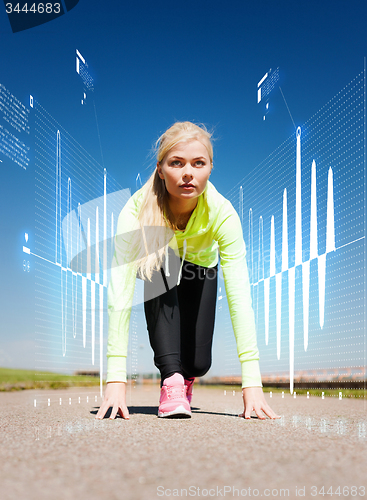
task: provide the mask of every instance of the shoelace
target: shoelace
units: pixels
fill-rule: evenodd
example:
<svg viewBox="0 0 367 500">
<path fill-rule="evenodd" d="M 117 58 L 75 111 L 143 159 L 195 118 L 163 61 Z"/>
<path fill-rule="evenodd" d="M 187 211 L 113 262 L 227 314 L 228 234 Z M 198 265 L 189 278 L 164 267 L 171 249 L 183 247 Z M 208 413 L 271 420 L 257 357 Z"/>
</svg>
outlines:
<svg viewBox="0 0 367 500">
<path fill-rule="evenodd" d="M 167 388 L 167 396 L 169 399 L 184 398 L 185 396 L 185 386 L 166 386 Z"/>
</svg>

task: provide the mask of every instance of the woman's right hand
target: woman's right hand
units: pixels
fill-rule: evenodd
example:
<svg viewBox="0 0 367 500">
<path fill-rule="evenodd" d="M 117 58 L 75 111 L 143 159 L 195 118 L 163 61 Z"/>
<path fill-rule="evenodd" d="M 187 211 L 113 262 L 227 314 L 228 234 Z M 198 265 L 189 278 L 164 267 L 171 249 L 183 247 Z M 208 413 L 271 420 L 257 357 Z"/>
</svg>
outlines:
<svg viewBox="0 0 367 500">
<path fill-rule="evenodd" d="M 110 419 L 115 419 L 117 412 L 119 413 L 121 417 L 125 419 L 129 419 L 129 413 L 126 404 L 126 383 L 122 382 L 107 382 L 103 402 L 95 418 L 98 419 L 103 419 L 106 413 L 111 406 L 112 408 Z"/>
</svg>

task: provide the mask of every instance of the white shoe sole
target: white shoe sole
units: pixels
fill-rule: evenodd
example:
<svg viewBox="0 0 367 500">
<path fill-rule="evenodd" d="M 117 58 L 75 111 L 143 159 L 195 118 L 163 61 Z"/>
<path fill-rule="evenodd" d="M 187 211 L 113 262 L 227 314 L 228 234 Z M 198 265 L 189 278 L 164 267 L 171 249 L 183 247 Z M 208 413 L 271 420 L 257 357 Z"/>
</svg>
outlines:
<svg viewBox="0 0 367 500">
<path fill-rule="evenodd" d="M 191 417 L 191 411 L 190 411 L 186 409 L 181 405 L 174 410 L 170 412 L 158 412 L 158 417 L 181 416 L 180 415 L 182 416 Z"/>
</svg>

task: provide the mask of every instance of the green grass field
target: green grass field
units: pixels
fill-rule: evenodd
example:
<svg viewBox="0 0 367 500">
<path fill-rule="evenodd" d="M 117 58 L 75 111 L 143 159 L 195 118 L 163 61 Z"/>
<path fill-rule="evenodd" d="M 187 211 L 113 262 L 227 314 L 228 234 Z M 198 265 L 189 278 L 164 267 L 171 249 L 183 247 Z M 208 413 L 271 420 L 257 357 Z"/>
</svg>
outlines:
<svg viewBox="0 0 367 500">
<path fill-rule="evenodd" d="M 297 389 L 293 390 L 296 392 L 296 396 L 299 395 L 307 395 L 307 392 L 309 392 L 309 396 L 318 397 L 322 398 L 322 392 L 324 392 L 324 397 L 339 397 L 339 390 L 335 389 Z M 350 398 L 367 399 L 367 392 L 362 389 L 342 389 L 342 398 Z M 227 390 L 229 392 L 234 390 L 238 391 L 242 390 L 240 385 L 215 385 L 209 384 L 207 385 L 203 384 L 202 387 L 209 388 L 219 388 L 223 390 Z M 266 393 L 272 392 L 273 393 L 281 393 L 284 391 L 285 396 L 290 394 L 289 388 L 267 387 L 263 387 L 263 392 Z"/>
<path fill-rule="evenodd" d="M 16 369 L 0 368 L 0 391 L 12 391 L 28 389 L 55 389 L 73 387 L 78 387 L 95 386 L 99 385 L 99 377 L 77 376 L 58 374 L 50 372 L 36 372 L 32 370 L 22 370 Z"/>
<path fill-rule="evenodd" d="M 30 389 L 59 389 L 71 387 L 76 387 L 99 386 L 99 377 L 66 375 L 49 372 L 37 372 L 30 370 L 22 370 L 16 369 L 0 368 L 0 392 Z M 295 389 L 297 395 L 306 395 L 308 391 L 310 396 L 316 396 L 321 398 L 324 391 L 324 397 L 339 397 L 339 390 L 327 389 L 299 389 Z M 342 398 L 350 398 L 367 399 L 367 391 L 355 389 L 342 389 Z M 240 391 L 242 386 L 236 385 L 215 385 L 207 384 L 197 385 L 200 387 L 221 389 L 229 391 Z M 273 387 L 263 387 L 264 392 L 282 393 L 289 394 L 289 389 Z"/>
<path fill-rule="evenodd" d="M 367 392 L 362 389 L 343 389 L 339 390 L 335 389 L 306 389 L 302 388 L 298 389 L 297 388 L 293 390 L 296 392 L 296 395 L 307 395 L 308 391 L 310 396 L 317 396 L 321 398 L 323 392 L 325 397 L 339 397 L 339 392 L 342 392 L 342 398 L 352 398 L 367 399 Z M 285 393 L 290 392 L 282 388 L 278 388 L 266 387 L 263 392 L 271 392 L 281 393 L 283 390 Z"/>
</svg>

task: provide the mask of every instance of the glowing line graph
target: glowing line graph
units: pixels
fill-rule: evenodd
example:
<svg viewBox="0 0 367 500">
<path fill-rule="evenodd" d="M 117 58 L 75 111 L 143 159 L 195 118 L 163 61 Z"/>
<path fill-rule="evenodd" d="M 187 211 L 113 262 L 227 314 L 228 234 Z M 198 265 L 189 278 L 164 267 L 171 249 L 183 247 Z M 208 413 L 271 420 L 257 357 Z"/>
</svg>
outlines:
<svg viewBox="0 0 367 500">
<path fill-rule="evenodd" d="M 289 266 L 289 255 L 288 236 L 289 232 L 288 219 L 287 188 L 283 193 L 282 244 L 282 264 L 280 272 L 276 273 L 275 228 L 274 216 L 271 216 L 270 225 L 270 253 L 269 276 L 265 278 L 264 269 L 263 216 L 259 216 L 259 237 L 258 270 L 257 280 L 251 283 L 254 297 L 254 290 L 257 286 L 256 301 L 256 314 L 258 319 L 258 307 L 259 297 L 258 286 L 262 281 L 264 286 L 265 334 L 265 344 L 268 345 L 269 333 L 270 281 L 275 277 L 275 299 L 277 360 L 280 360 L 281 348 L 282 290 L 282 277 L 284 273 L 288 272 L 288 288 L 289 354 L 290 390 L 293 394 L 294 372 L 295 302 L 296 298 L 295 292 L 296 268 L 302 268 L 303 324 L 304 348 L 307 352 L 308 345 L 309 323 L 310 261 L 317 258 L 318 274 L 319 308 L 319 326 L 323 330 L 325 318 L 325 291 L 326 269 L 326 257 L 328 253 L 336 251 L 335 240 L 333 171 L 331 166 L 328 171 L 327 198 L 326 249 L 322 255 L 318 253 L 317 211 L 316 180 L 316 163 L 313 159 L 311 170 L 310 242 L 310 253 L 309 260 L 302 262 L 302 197 L 301 174 L 301 128 L 298 126 L 296 133 L 296 190 L 295 213 L 295 261 L 294 266 Z M 249 208 L 249 234 L 248 239 L 250 248 L 249 257 L 249 266 L 253 278 L 253 209 Z M 240 186 L 240 213 L 243 213 L 243 190 Z"/>
<path fill-rule="evenodd" d="M 78 289 L 76 277 L 81 276 L 82 280 L 82 315 L 83 347 L 86 348 L 87 299 L 87 282 L 90 281 L 91 333 L 92 357 L 92 365 L 95 365 L 95 334 L 96 306 L 96 284 L 98 293 L 99 305 L 99 316 L 100 330 L 99 334 L 100 346 L 100 373 L 102 377 L 103 364 L 103 319 L 104 288 L 106 288 L 107 279 L 106 274 L 106 266 L 102 266 L 102 271 L 100 267 L 99 244 L 99 214 L 97 205 L 95 212 L 95 268 L 94 279 L 92 279 L 91 267 L 91 220 L 88 216 L 87 223 L 87 265 L 86 276 L 79 272 L 73 271 L 69 266 L 62 266 L 62 239 L 61 216 L 61 158 L 60 133 L 58 130 L 57 135 L 57 170 L 56 183 L 59 201 L 56 207 L 56 217 L 59 221 L 56 232 L 56 241 L 59 240 L 60 255 L 61 289 L 62 321 L 62 355 L 66 356 L 66 322 L 68 315 L 67 305 L 68 283 L 68 276 L 71 272 L 72 308 L 73 330 L 73 337 L 76 338 L 77 294 Z M 73 252 L 73 244 L 72 217 L 66 217 L 66 230 L 65 247 L 67 262 L 71 262 L 71 256 Z M 72 214 L 71 179 L 68 177 L 67 208 L 67 214 Z M 77 259 L 81 254 L 81 237 L 82 233 L 80 229 L 77 233 Z M 104 169 L 104 208 L 106 207 L 106 169 Z M 103 263 L 107 261 L 107 250 L 106 241 L 103 243 Z M 81 229 L 81 219 L 82 207 L 78 202 L 78 225 Z M 107 215 L 104 209 L 104 225 L 106 226 Z M 104 234 L 106 234 L 106 227 L 104 227 Z M 65 281 L 65 293 L 64 290 L 64 279 Z"/>
<path fill-rule="evenodd" d="M 23 252 L 27 253 L 58 267 L 60 271 L 61 336 L 62 356 L 66 357 L 67 345 L 68 319 L 69 315 L 68 306 L 68 291 L 71 287 L 71 308 L 72 332 L 74 340 L 77 335 L 76 323 L 78 312 L 77 306 L 78 302 L 78 277 L 81 278 L 82 298 L 82 331 L 83 349 L 87 346 L 87 285 L 89 280 L 91 293 L 89 302 L 91 313 L 90 319 L 91 323 L 91 359 L 93 366 L 95 362 L 95 342 L 96 302 L 97 296 L 99 301 L 99 358 L 100 386 L 102 392 L 103 360 L 104 289 L 107 289 L 107 263 L 108 259 L 107 250 L 107 199 L 106 186 L 107 172 L 104 168 L 103 199 L 103 233 L 102 256 L 100 256 L 99 247 L 100 243 L 99 238 L 100 231 L 99 226 L 99 207 L 95 206 L 95 219 L 94 223 L 95 237 L 95 248 L 94 279 L 92 279 L 91 245 L 91 217 L 87 217 L 87 238 L 82 228 L 82 213 L 83 207 L 78 203 L 76 215 L 72 208 L 72 182 L 69 176 L 67 186 L 66 215 L 62 221 L 62 169 L 61 134 L 57 129 L 56 140 L 55 202 L 55 261 L 51 260 L 32 252 L 29 248 L 23 246 Z M 83 267 L 83 249 L 86 249 L 87 260 L 86 265 L 86 272 L 79 272 Z M 111 240 L 114 236 L 114 214 L 111 210 Z M 72 259 L 76 255 L 76 271 L 70 267 Z M 77 232 L 76 245 L 72 234 Z M 65 253 L 63 253 L 63 238 L 64 242 Z M 66 264 L 64 261 L 66 255 Z"/>
</svg>

